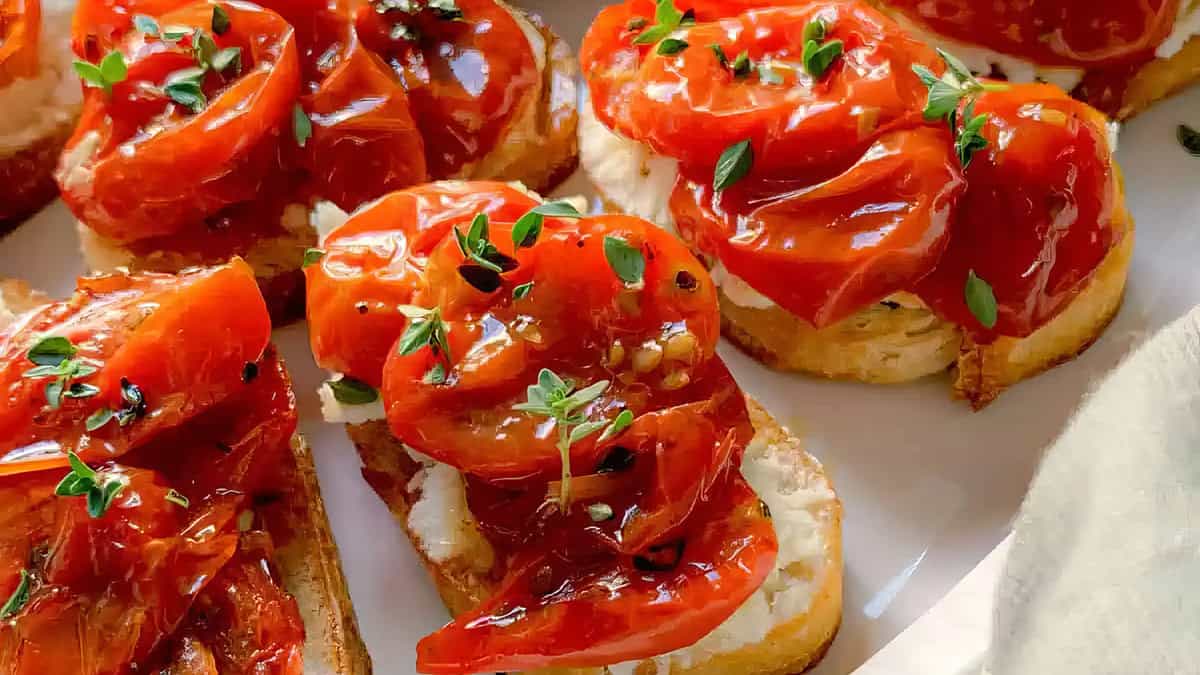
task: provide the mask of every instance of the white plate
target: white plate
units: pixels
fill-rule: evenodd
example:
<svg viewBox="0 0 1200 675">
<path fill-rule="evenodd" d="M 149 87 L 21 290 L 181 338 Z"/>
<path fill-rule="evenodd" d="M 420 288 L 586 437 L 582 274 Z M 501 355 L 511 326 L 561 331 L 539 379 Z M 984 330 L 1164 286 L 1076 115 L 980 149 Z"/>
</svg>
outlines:
<svg viewBox="0 0 1200 675">
<path fill-rule="evenodd" d="M 1003 538 L 1044 446 L 1056 435 L 1092 380 L 1112 367 L 1131 345 L 1189 309 L 1200 297 L 1200 158 L 1189 157 L 1174 141 L 1176 123 L 1200 124 L 1200 89 L 1141 115 L 1122 132 L 1119 155 L 1125 172 L 1130 204 L 1138 225 L 1138 240 L 1128 296 L 1121 314 L 1103 338 L 1080 359 L 1012 389 L 984 412 L 973 415 L 965 405 L 948 400 L 948 382 L 940 376 L 915 385 L 880 387 L 824 382 L 770 372 L 726 344 L 723 353 L 742 385 L 802 437 L 830 471 L 845 506 L 845 615 L 841 632 L 816 675 L 843 675 L 852 671 L 932 605 Z M 321 422 L 315 391 L 323 377 L 307 349 L 305 326 L 293 326 L 276 333 L 294 376 L 304 431 L 314 449 L 324 493 L 362 630 L 378 674 L 411 674 L 416 640 L 445 622 L 446 614 L 400 528 L 360 476 L 358 459 L 340 427 Z M 0 243 L 0 276 L 21 277 L 54 294 L 67 295 L 82 265 L 68 212 L 57 203 Z M 600 1 L 527 0 L 524 4 L 538 10 L 567 38 L 577 45 Z M 563 192 L 576 192 L 585 183 L 577 177 Z"/>
</svg>

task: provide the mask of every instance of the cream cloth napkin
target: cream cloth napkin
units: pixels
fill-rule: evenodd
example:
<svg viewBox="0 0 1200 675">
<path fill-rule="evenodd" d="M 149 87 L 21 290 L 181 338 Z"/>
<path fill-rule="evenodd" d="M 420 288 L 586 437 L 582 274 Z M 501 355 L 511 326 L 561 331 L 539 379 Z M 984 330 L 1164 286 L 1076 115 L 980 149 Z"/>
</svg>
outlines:
<svg viewBox="0 0 1200 675">
<path fill-rule="evenodd" d="M 1138 349 L 1092 393 L 1045 458 L 1014 524 L 1012 536 L 929 612 L 859 670 L 856 675 L 956 675 L 983 671 L 992 675 L 1179 675 L 1200 673 L 1200 312 L 1199 308 L 1163 330 Z"/>
</svg>

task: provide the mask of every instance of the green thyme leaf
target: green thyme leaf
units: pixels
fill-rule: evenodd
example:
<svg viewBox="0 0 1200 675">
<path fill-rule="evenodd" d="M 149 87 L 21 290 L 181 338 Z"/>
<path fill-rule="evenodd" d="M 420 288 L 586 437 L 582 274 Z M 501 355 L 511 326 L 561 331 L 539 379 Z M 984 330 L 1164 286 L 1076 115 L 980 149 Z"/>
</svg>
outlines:
<svg viewBox="0 0 1200 675">
<path fill-rule="evenodd" d="M 426 384 L 440 385 L 445 383 L 446 377 L 446 370 L 443 364 L 439 362 L 434 365 L 423 377 L 423 382 Z"/>
<path fill-rule="evenodd" d="M 241 51 L 241 47 L 229 47 L 220 50 L 214 55 L 211 63 L 212 67 L 216 72 L 224 74 L 230 70 L 234 76 L 240 75 L 242 70 Z"/>
<path fill-rule="evenodd" d="M 313 131 L 311 121 L 300 104 L 296 103 L 293 108 L 293 132 L 297 145 L 302 148 L 305 147 L 308 141 L 312 137 Z"/>
<path fill-rule="evenodd" d="M 219 5 L 214 5 L 211 26 L 214 34 L 220 36 L 228 32 L 231 26 L 231 21 L 226 11 Z"/>
<path fill-rule="evenodd" d="M 0 606 L 0 620 L 7 620 L 18 614 L 27 603 L 30 597 L 31 589 L 31 578 L 29 572 L 21 568 L 19 581 L 16 587 L 3 606 Z"/>
<path fill-rule="evenodd" d="M 133 17 L 133 23 L 137 31 L 152 37 L 160 37 L 160 29 L 156 20 L 151 17 L 146 15 L 138 14 Z"/>
<path fill-rule="evenodd" d="M 317 248 L 308 248 L 304 253 L 302 264 L 302 269 L 305 269 L 321 261 L 326 254 L 326 252 Z"/>
<path fill-rule="evenodd" d="M 743 51 L 736 57 L 731 66 L 731 70 L 736 79 L 749 75 L 753 68 L 753 64 L 749 57 L 748 51 Z"/>
<path fill-rule="evenodd" d="M 1185 124 L 1180 124 L 1177 128 L 1177 139 L 1180 144 L 1187 152 L 1193 156 L 1200 157 L 1200 133 L 1193 128 Z"/>
<path fill-rule="evenodd" d="M 656 52 L 661 55 L 675 55 L 687 49 L 689 45 L 685 40 L 673 38 L 668 38 L 663 40 L 659 43 Z"/>
<path fill-rule="evenodd" d="M 85 427 L 87 431 L 92 432 L 98 430 L 110 422 L 114 418 L 114 413 L 109 407 L 102 407 L 91 414 L 85 421 Z"/>
<path fill-rule="evenodd" d="M 448 336 L 449 328 L 441 318 L 439 308 L 434 308 L 421 315 L 414 315 L 406 313 L 409 319 L 408 325 L 397 343 L 397 351 L 402 356 L 407 356 L 415 353 L 427 346 L 432 350 L 435 356 L 443 356 L 446 360 L 450 359 Z"/>
<path fill-rule="evenodd" d="M 99 67 L 100 72 L 106 82 L 110 85 L 124 81 L 127 76 L 127 67 L 123 55 L 120 51 L 111 51 L 101 61 Z"/>
<path fill-rule="evenodd" d="M 997 304 L 992 287 L 975 273 L 973 269 L 968 272 L 968 277 L 964 289 L 965 299 L 968 307 L 977 320 L 986 328 L 990 330 L 996 325 L 998 314 Z"/>
<path fill-rule="evenodd" d="M 361 405 L 373 403 L 378 400 L 379 396 L 377 390 L 364 382 L 348 376 L 343 376 L 339 379 L 329 380 L 324 384 L 331 390 L 336 401 L 343 404 L 352 405 Z"/>
<path fill-rule="evenodd" d="M 67 338 L 59 336 L 49 336 L 41 339 L 32 346 L 27 353 L 28 360 L 40 366 L 58 366 L 77 354 L 77 349 Z"/>
<path fill-rule="evenodd" d="M 185 509 L 189 507 L 191 501 L 184 495 L 173 488 L 168 490 L 168 491 L 164 498 L 168 502 L 175 504 Z"/>
<path fill-rule="evenodd" d="M 191 68 L 184 71 L 180 71 L 169 76 L 168 80 L 163 89 L 164 93 L 173 101 L 195 114 L 201 113 L 207 105 L 207 98 L 202 89 L 200 77 L 191 77 L 191 73 L 200 69 Z M 189 75 L 180 75 L 185 72 Z"/>
<path fill-rule="evenodd" d="M 602 443 L 617 436 L 632 424 L 634 420 L 634 416 L 631 410 L 623 410 L 605 429 L 597 441 Z"/>
<path fill-rule="evenodd" d="M 674 31 L 680 27 L 683 22 L 684 16 L 674 5 L 673 0 L 657 0 L 655 25 L 648 27 L 631 42 L 636 45 L 657 43 L 667 37 Z"/>
<path fill-rule="evenodd" d="M 583 216 L 573 205 L 566 201 L 560 200 L 537 205 L 519 219 L 514 225 L 512 232 L 512 240 L 515 248 L 532 247 L 541 233 L 545 216 L 564 218 L 582 218 Z"/>
<path fill-rule="evenodd" d="M 719 158 L 715 168 L 713 186 L 716 191 L 722 191 L 732 186 L 746 176 L 752 167 L 754 155 L 750 140 L 744 140 L 725 149 Z"/>
<path fill-rule="evenodd" d="M 843 54 L 844 44 L 841 40 L 834 40 L 819 44 L 815 41 L 811 40 L 806 42 L 802 55 L 802 60 L 805 70 L 814 78 L 821 78 L 837 58 Z"/>
<path fill-rule="evenodd" d="M 645 260 L 640 248 L 632 246 L 623 239 L 606 234 L 604 241 L 604 251 L 608 264 L 618 278 L 627 284 L 636 284 L 642 281 L 645 270 Z"/>
<path fill-rule="evenodd" d="M 517 286 L 513 289 L 512 296 L 514 300 L 522 300 L 529 296 L 535 283 L 531 281 Z"/>
<path fill-rule="evenodd" d="M 98 518 L 104 515 L 115 499 L 125 487 L 125 480 L 122 476 L 102 473 L 91 469 L 73 452 L 68 451 L 67 458 L 71 469 L 56 486 L 55 494 L 62 497 L 72 497 L 85 496 L 89 515 L 93 518 Z"/>
<path fill-rule="evenodd" d="M 810 41 L 814 41 L 819 43 L 824 40 L 827 32 L 827 24 L 822 18 L 818 17 L 810 21 L 806 24 L 802 34 L 802 41 L 806 43 Z"/>
<path fill-rule="evenodd" d="M 718 61 L 724 68 L 728 68 L 730 64 L 728 57 L 723 48 L 718 43 L 713 43 L 708 46 L 716 56 Z"/>
</svg>

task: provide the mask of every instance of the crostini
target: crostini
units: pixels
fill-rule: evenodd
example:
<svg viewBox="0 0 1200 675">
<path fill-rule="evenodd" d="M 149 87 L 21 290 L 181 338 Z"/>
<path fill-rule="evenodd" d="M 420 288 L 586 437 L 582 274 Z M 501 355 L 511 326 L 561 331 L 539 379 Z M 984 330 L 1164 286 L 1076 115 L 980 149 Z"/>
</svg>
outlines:
<svg viewBox="0 0 1200 675">
<path fill-rule="evenodd" d="M 496 177 L 548 188 L 569 175 L 576 161 L 575 61 L 563 43 L 540 22 L 496 0 L 451 0 L 435 2 L 264 0 L 259 4 L 169 0 L 83 0 L 74 19 L 74 40 L 88 87 L 81 122 L 67 145 L 57 175 L 65 199 L 79 220 L 85 258 L 94 270 L 126 268 L 167 272 L 241 256 L 255 269 L 275 318 L 284 320 L 303 316 L 302 256 L 316 241 L 310 211 L 320 201 L 347 211 L 391 191 L 437 177 Z"/>
<path fill-rule="evenodd" d="M 53 176 L 61 150 L 72 130 L 79 111 L 81 96 L 72 64 L 70 45 L 71 14 L 75 4 L 73 0 L 4 0 L 0 5 L 0 112 L 0 201 L 0 233 L 8 230 L 52 200 L 58 191 Z"/>
<path fill-rule="evenodd" d="M 632 0 L 602 10 L 585 39 L 580 55 L 591 97 L 582 119 L 582 164 L 609 207 L 673 228 L 708 265 L 719 288 L 725 334 L 768 365 L 830 377 L 880 383 L 905 382 L 956 367 L 954 391 L 978 409 L 994 399 L 1005 387 L 1077 355 L 1099 335 L 1120 306 L 1134 239 L 1106 117 L 1051 85 L 978 80 L 955 56 L 935 50 L 863 1 L 845 0 L 743 9 L 764 4 Z"/>
<path fill-rule="evenodd" d="M 1046 81 L 1057 85 L 1117 119 L 1127 119 L 1159 100 L 1200 79 L 1200 3 L 1195 0 L 1052 0 L 1033 3 L 944 0 L 934 3 L 919 0 L 878 0 L 878 4 L 920 38 L 955 54 L 977 74 L 1017 82 Z"/>
<path fill-rule="evenodd" d="M 841 617 L 841 507 L 818 461 L 742 392 L 715 352 L 719 329 L 716 288 L 703 267 L 676 238 L 640 219 L 627 216 L 584 217 L 564 202 L 544 203 L 534 194 L 498 183 L 438 183 L 394 193 L 358 211 L 325 235 L 307 273 L 311 340 L 318 363 L 336 374 L 321 390 L 327 420 L 346 423 L 364 464 L 364 475 L 403 525 L 455 619 L 418 643 L 416 669 L 423 673 L 744 673 L 751 675 L 797 673 L 819 661 L 835 634 Z"/>
<path fill-rule="evenodd" d="M 0 535 L 0 664 L 5 672 L 35 675 L 132 672 L 361 675 L 371 668 L 360 639 L 307 447 L 295 433 L 297 418 L 289 378 L 271 344 L 268 312 L 249 266 L 236 259 L 228 265 L 173 276 L 116 274 L 83 278 L 72 298 L 52 303 L 14 280 L 0 284 L 0 372 L 7 398 L 0 416 L 0 486 L 6 513 Z"/>
</svg>

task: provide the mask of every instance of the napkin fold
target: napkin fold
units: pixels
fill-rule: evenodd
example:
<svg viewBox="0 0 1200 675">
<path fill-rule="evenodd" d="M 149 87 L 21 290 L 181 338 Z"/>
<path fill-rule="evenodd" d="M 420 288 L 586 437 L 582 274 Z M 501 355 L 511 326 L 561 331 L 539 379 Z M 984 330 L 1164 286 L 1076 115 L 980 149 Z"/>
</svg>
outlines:
<svg viewBox="0 0 1200 675">
<path fill-rule="evenodd" d="M 1095 388 L 1044 458 L 1009 537 L 939 603 L 859 669 L 854 675 L 1200 675 L 1200 311 L 1198 307 L 1146 342 Z"/>
</svg>

